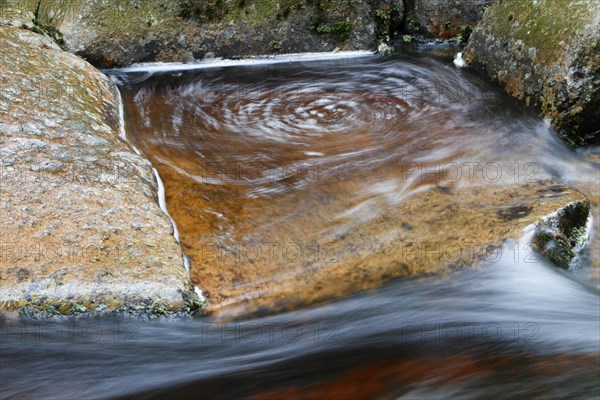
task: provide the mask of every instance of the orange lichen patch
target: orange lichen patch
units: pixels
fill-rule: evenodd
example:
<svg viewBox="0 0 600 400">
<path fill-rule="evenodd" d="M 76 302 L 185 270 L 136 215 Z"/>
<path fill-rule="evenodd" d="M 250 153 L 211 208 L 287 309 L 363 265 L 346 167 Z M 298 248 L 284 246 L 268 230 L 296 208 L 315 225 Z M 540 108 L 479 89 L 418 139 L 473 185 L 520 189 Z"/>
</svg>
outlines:
<svg viewBox="0 0 600 400">
<path fill-rule="evenodd" d="M 100 59 L 103 65 L 107 68 L 112 68 L 115 66 L 115 62 L 114 61 L 110 56 L 106 54 L 102 54 L 100 57 Z"/>
<path fill-rule="evenodd" d="M 524 73 L 525 68 L 522 66 L 516 71 L 509 71 L 509 77 L 506 81 L 505 88 L 506 92 L 512 95 L 518 99 L 523 100 L 525 96 L 525 90 L 522 78 L 523 78 L 525 71 Z"/>
<path fill-rule="evenodd" d="M 452 18 L 451 20 L 443 21 L 439 21 L 435 18 L 432 18 L 428 26 L 428 32 L 434 36 L 440 39 L 447 39 L 454 38 L 461 34 L 461 26 L 463 22 L 456 18 Z"/>
</svg>

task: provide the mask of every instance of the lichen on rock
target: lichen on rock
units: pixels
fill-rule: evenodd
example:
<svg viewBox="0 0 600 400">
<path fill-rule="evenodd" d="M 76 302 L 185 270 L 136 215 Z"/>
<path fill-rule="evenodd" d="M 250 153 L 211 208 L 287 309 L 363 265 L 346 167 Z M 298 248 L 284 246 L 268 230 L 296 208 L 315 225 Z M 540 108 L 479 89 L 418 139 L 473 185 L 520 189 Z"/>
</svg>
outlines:
<svg viewBox="0 0 600 400">
<path fill-rule="evenodd" d="M 0 25 L 1 92 L 0 102 L 0 310 L 19 310 L 26 316 L 72 315 L 113 311 L 123 311 L 153 315 L 190 311 L 198 306 L 193 287 L 184 266 L 181 249 L 174 237 L 171 222 L 160 208 L 157 199 L 158 188 L 150 162 L 138 155 L 119 136 L 121 128 L 119 91 L 110 79 L 81 59 L 60 49 L 51 39 L 28 30 Z"/>
<path fill-rule="evenodd" d="M 567 269 L 572 265 L 577 253 L 584 245 L 589 238 L 589 233 L 587 227 L 590 210 L 590 204 L 588 200 L 575 202 L 566 206 L 537 224 L 536 223 L 535 234 L 533 243 L 535 249 L 541 254 L 558 266 Z"/>
<path fill-rule="evenodd" d="M 600 4 L 597 0 L 499 0 L 487 9 L 480 25 L 473 34 L 465 53 L 465 60 L 473 67 L 501 84 L 509 94 L 534 106 L 539 107 L 544 115 L 550 117 L 560 137 L 573 147 L 598 139 L 600 134 Z"/>
<path fill-rule="evenodd" d="M 404 28 L 406 32 L 413 34 L 423 34 L 432 37 L 446 39 L 460 37 L 462 41 L 467 42 L 473 28 L 480 20 L 486 7 L 494 0 L 406 0 L 406 15 L 404 23 Z"/>
<path fill-rule="evenodd" d="M 61 34 L 67 48 L 96 66 L 106 68 L 125 66 L 142 62 L 189 62 L 202 59 L 208 54 L 228 58 L 277 52 L 286 53 L 334 51 L 337 47 L 341 50 L 357 50 L 376 49 L 380 35 L 395 35 L 403 18 L 403 0 L 354 1 L 338 0 L 211 0 L 202 2 L 186 0 L 153 0 L 132 2 L 115 0 L 40 0 L 34 16 L 38 25 L 53 28 Z M 388 9 L 386 32 L 378 32 L 377 14 Z M 271 45 L 275 42 L 279 43 L 276 49 Z M 24 11 L 17 8 L 15 15 Z"/>
</svg>

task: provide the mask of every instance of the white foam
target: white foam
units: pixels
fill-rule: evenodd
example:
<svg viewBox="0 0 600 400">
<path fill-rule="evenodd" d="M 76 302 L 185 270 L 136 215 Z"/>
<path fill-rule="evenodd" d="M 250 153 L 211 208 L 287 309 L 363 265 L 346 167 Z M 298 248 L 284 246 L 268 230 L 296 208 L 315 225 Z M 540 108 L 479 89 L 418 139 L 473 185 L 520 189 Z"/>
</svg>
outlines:
<svg viewBox="0 0 600 400">
<path fill-rule="evenodd" d="M 164 185 L 157 170 L 153 167 L 153 171 L 157 180 L 158 186 L 158 192 L 159 206 L 168 217 L 172 223 L 174 232 L 173 234 L 178 243 L 180 242 L 180 238 L 177 226 L 167 209 L 166 204 L 165 190 Z"/>
<path fill-rule="evenodd" d="M 282 63 L 315 61 L 365 57 L 374 56 L 374 53 L 370 51 L 344 51 L 340 52 L 308 53 L 297 53 L 269 56 L 260 56 L 238 60 L 222 59 L 219 58 L 210 60 L 199 61 L 192 63 L 146 63 L 134 64 L 129 67 L 103 70 L 109 72 L 149 72 L 172 71 L 188 70 L 237 66 L 275 64 Z"/>
<path fill-rule="evenodd" d="M 158 195 L 159 205 L 161 209 L 169 219 L 173 228 L 173 235 L 179 245 L 182 252 L 185 269 L 189 276 L 190 273 L 189 260 L 183 251 L 180 240 L 179 232 L 176 223 L 168 211 L 166 204 L 165 190 L 163 182 L 157 170 L 153 166 L 153 172 L 156 178 L 158 187 Z M 118 98 L 119 104 L 119 135 L 124 141 L 128 143 L 135 153 L 143 157 L 140 151 L 135 146 L 128 142 L 125 126 L 123 101 L 119 90 L 119 94 Z"/>
<path fill-rule="evenodd" d="M 454 60 L 454 65 L 459 68 L 461 68 L 465 67 L 466 64 L 463 59 L 462 54 L 461 52 L 460 52 L 456 54 Z"/>
<path fill-rule="evenodd" d="M 119 90 L 117 89 L 118 94 L 119 110 L 119 136 L 127 143 L 127 139 L 125 127 L 124 112 L 124 108 L 123 104 L 122 97 Z M 137 149 L 135 149 L 138 154 Z"/>
<path fill-rule="evenodd" d="M 206 300 L 206 299 L 203 295 L 203 293 L 201 289 L 197 286 L 194 286 L 194 290 L 200 300 L 200 301 L 205 302 Z"/>
</svg>

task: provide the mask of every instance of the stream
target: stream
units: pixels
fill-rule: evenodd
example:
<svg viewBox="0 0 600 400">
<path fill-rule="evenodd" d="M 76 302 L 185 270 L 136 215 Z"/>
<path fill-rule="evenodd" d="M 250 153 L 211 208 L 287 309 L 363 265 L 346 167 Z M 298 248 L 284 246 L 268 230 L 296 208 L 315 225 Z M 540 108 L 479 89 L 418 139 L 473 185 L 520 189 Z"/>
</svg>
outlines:
<svg viewBox="0 0 600 400">
<path fill-rule="evenodd" d="M 1 324 L 0 393 L 1 399 L 175 399 L 196 398 L 219 399 L 524 399 L 600 399 L 600 317 L 598 231 L 600 152 L 596 147 L 572 152 L 556 137 L 546 121 L 470 71 L 456 68 L 444 51 L 428 49 L 386 58 L 363 54 L 325 59 L 307 57 L 267 62 L 213 62 L 195 66 L 159 65 L 104 71 L 116 82 L 123 96 L 128 141 L 151 160 L 164 182 L 167 208 L 176 223 L 193 280 L 207 297 L 209 316 L 197 318 L 146 320 L 116 317 L 47 321 L 3 319 Z M 531 180 L 559 182 L 573 187 L 591 198 L 594 220 L 590 243 L 570 270 L 562 270 L 531 254 L 527 237 L 505 243 L 494 262 L 445 274 L 396 278 L 349 293 L 336 293 L 325 272 L 350 250 L 336 246 L 358 246 L 388 234 L 385 224 L 373 224 L 419 193 L 435 189 L 457 192 L 464 188 L 521 185 Z M 306 274 L 320 276 L 317 284 L 297 278 Z M 377 265 L 379 255 L 374 252 L 368 262 Z M 427 220 L 428 209 L 422 209 L 420 217 Z"/>
</svg>

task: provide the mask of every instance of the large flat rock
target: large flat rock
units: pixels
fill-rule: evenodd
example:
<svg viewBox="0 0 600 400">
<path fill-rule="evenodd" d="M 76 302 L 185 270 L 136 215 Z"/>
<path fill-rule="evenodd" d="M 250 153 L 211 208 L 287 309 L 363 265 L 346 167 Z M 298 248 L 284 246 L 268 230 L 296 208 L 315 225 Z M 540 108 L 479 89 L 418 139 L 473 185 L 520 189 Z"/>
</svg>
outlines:
<svg viewBox="0 0 600 400">
<path fill-rule="evenodd" d="M 227 192 L 208 184 L 201 184 L 164 165 L 156 164 L 165 178 L 170 212 L 178 223 L 185 252 L 191 258 L 191 278 L 201 286 L 207 298 L 206 312 L 227 318 L 250 314 L 287 310 L 346 295 L 357 291 L 376 288 L 395 278 L 424 276 L 449 273 L 460 269 L 498 263 L 507 256 L 515 256 L 514 262 L 536 262 L 540 259 L 533 247 L 523 243 L 527 250 L 519 252 L 517 243 L 512 250 L 501 249 L 507 240 L 525 240 L 524 229 L 561 209 L 570 205 L 589 212 L 589 200 L 580 192 L 560 184 L 547 181 L 506 185 L 472 185 L 432 188 L 404 199 L 399 205 L 384 212 L 375 218 L 364 220 L 349 211 L 347 217 L 340 215 L 333 229 L 326 209 L 304 202 L 299 195 L 275 196 L 264 201 L 247 198 L 242 190 Z M 344 203 L 352 211 L 352 184 L 348 182 L 330 183 L 324 188 L 312 188 L 326 204 Z M 289 210 L 302 210 L 311 209 L 310 219 Z M 274 210 L 281 206 L 287 211 L 281 215 Z M 218 214 L 200 211 L 218 209 Z M 236 202 L 241 198 L 245 199 L 243 205 Z M 225 232 L 221 237 L 214 232 Z"/>
<path fill-rule="evenodd" d="M 0 310 L 21 309 L 28 313 L 65 314 L 97 310 L 127 310 L 163 314 L 188 308 L 194 290 L 185 270 L 180 247 L 174 237 L 172 223 L 159 207 L 157 182 L 150 162 L 138 155 L 119 137 L 121 128 L 118 90 L 108 78 L 82 59 L 61 50 L 50 39 L 26 30 L 0 26 L 0 229 Z"/>
<path fill-rule="evenodd" d="M 345 74 L 346 66 L 296 66 L 200 71 L 121 75 L 115 70 L 115 80 L 121 82 L 126 109 L 129 138 L 156 166 L 164 180 L 169 211 L 177 223 L 184 252 L 189 256 L 192 280 L 202 288 L 207 300 L 207 311 L 223 318 L 288 310 L 372 288 L 396 278 L 442 274 L 487 263 L 501 265 L 514 256 L 526 266 L 537 258 L 532 245 L 520 254 L 517 246 L 504 251 L 504 259 L 498 260 L 500 248 L 508 239 L 525 240 L 523 229 L 572 204 L 586 215 L 589 211 L 587 196 L 562 184 L 556 174 L 545 173 L 542 152 L 569 151 L 555 139 L 540 119 L 524 117 L 507 103 L 497 103 L 497 94 L 492 90 L 472 105 L 447 97 L 450 91 L 438 90 L 440 99 L 422 104 L 409 82 L 426 81 L 431 75 L 453 86 L 466 86 L 453 67 L 430 62 L 422 72 L 406 61 L 383 63 L 357 63 Z M 303 82 L 340 84 L 340 90 L 322 90 L 316 102 L 313 91 L 295 89 Z M 570 263 L 571 249 L 561 248 L 562 260 Z M 334 104 L 340 114 L 325 108 Z"/>
</svg>

